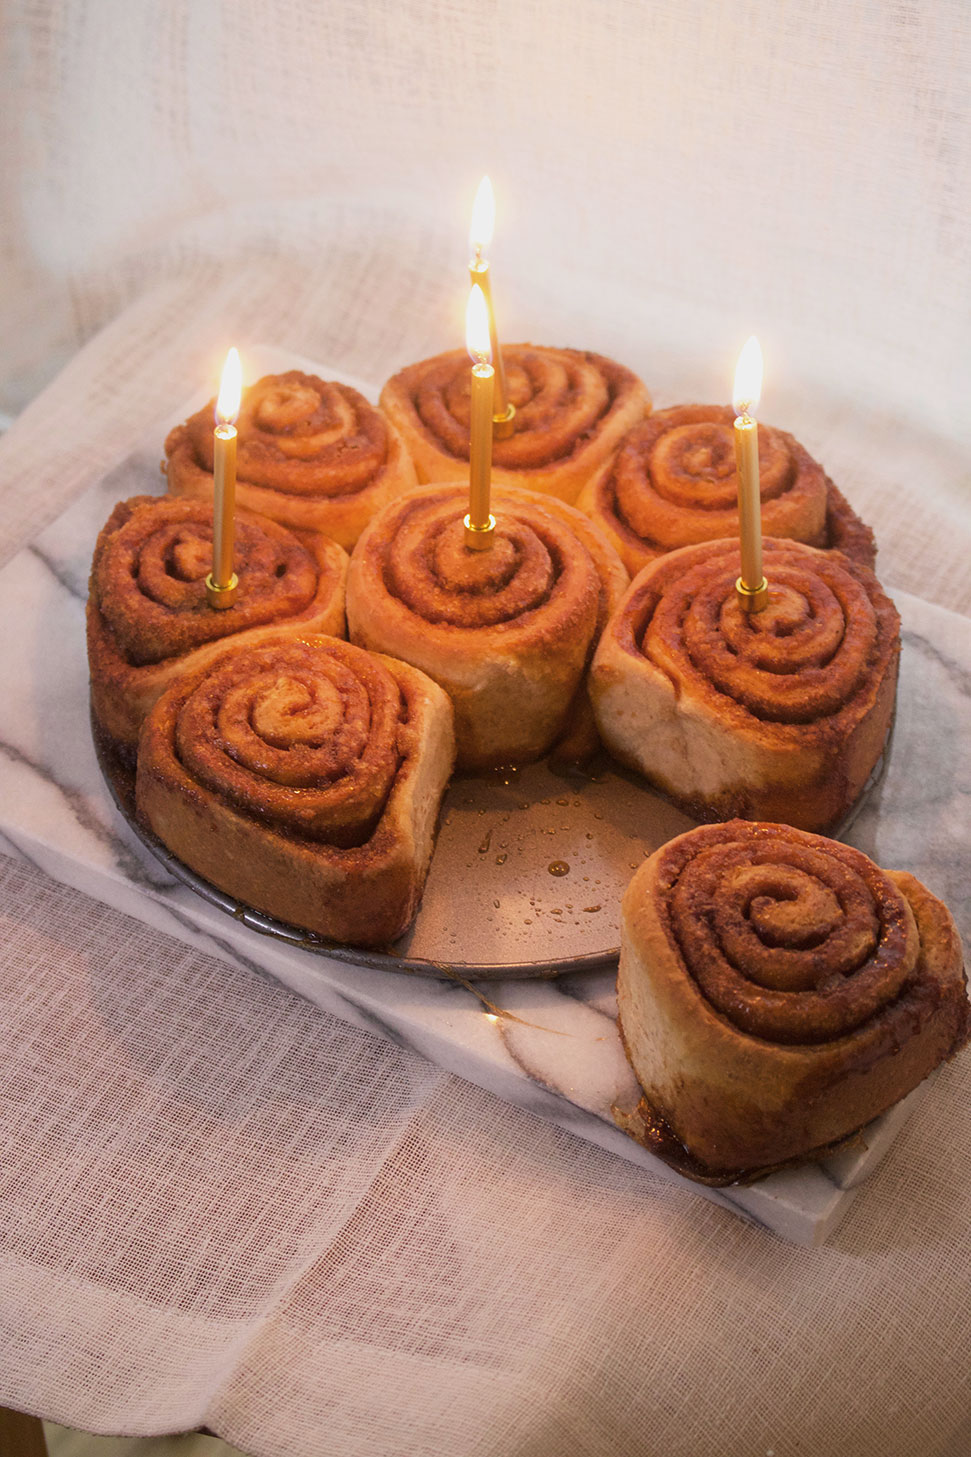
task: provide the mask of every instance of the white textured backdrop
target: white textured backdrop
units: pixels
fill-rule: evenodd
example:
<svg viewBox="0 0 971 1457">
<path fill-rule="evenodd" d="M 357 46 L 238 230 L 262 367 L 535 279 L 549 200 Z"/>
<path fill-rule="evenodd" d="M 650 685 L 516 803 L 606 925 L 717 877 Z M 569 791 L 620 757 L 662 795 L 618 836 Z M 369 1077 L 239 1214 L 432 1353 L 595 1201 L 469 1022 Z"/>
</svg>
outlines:
<svg viewBox="0 0 971 1457">
<path fill-rule="evenodd" d="M 2 287 L 10 401 L 161 274 L 178 273 L 189 260 L 285 254 L 309 268 L 333 236 L 361 236 L 393 262 L 401 242 L 412 240 L 454 274 L 442 277 L 443 303 L 459 319 L 468 207 L 480 173 L 490 169 L 501 201 L 497 242 L 509 334 L 560 341 L 563 290 L 574 289 L 591 314 L 591 344 L 611 348 L 635 332 L 696 355 L 701 383 L 721 391 L 740 338 L 759 331 L 778 383 L 829 375 L 832 388 L 866 393 L 957 427 L 967 421 L 971 311 L 971 17 L 965 0 L 815 0 L 573 0 L 325 0 L 177 0 L 162 5 L 145 0 L 10 0 L 5 28 L 3 215 L 8 262 Z"/>
</svg>

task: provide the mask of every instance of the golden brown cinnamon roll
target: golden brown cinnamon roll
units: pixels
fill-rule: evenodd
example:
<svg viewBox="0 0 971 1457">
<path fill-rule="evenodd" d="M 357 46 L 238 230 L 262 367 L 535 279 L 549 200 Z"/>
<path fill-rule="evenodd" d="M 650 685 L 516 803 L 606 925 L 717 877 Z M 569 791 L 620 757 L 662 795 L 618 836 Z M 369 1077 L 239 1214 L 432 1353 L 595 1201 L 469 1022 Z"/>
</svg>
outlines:
<svg viewBox="0 0 971 1457">
<path fill-rule="evenodd" d="M 591 727 L 585 736 L 577 722 L 590 712 L 585 699 L 585 674 L 597 636 L 626 584 L 626 573 L 611 547 L 582 514 L 554 499 L 509 489 L 496 492 L 492 503 L 497 522 L 492 549 L 474 552 L 465 546 L 463 519 L 469 507 L 467 486 L 436 486 L 420 489 L 383 510 L 362 536 L 352 556 L 348 580 L 348 621 L 351 640 L 415 664 L 447 690 L 455 709 L 458 765 L 465 768 L 481 768 L 538 758 L 569 733 L 577 758 L 596 747 Z"/>
<path fill-rule="evenodd" d="M 883 871 L 856 849 L 778 824 L 735 822 L 688 831 L 654 853 L 635 875 L 624 898 L 618 992 L 621 1030 L 630 1062 L 646 1096 L 648 1116 L 663 1118 L 705 1173 L 728 1179 L 817 1153 L 856 1130 L 897 1101 L 967 1042 L 971 1026 L 959 938 L 947 908 L 909 874 Z"/>
<path fill-rule="evenodd" d="M 600 355 L 575 350 L 516 344 L 502 346 L 509 398 L 516 408 L 514 433 L 508 438 L 493 441 L 493 481 L 552 495 L 572 504 L 583 485 L 611 456 L 628 430 L 650 410 L 650 398 L 643 383 L 628 369 Z M 465 351 L 452 351 L 406 367 L 387 382 L 380 396 L 381 406 L 401 434 L 422 482 L 456 481 L 469 460 L 470 364 Z"/>
<path fill-rule="evenodd" d="M 681 549 L 658 559 L 637 576 L 603 634 L 590 673 L 590 693 L 601 738 L 616 757 L 638 771 L 699 819 L 773 819 L 817 832 L 838 824 L 861 792 L 884 747 L 893 716 L 899 649 L 899 617 L 872 573 L 834 552 L 823 553 L 797 543 L 766 539 L 763 556 L 770 604 L 757 615 L 743 612 L 736 601 L 735 582 L 741 568 L 737 542 L 723 541 Z"/>
<path fill-rule="evenodd" d="M 385 416 L 352 387 L 295 371 L 265 377 L 245 390 L 237 421 L 237 503 L 292 528 L 318 530 L 349 550 L 377 509 L 416 483 L 415 471 L 398 435 Z M 175 495 L 210 502 L 213 492 L 213 406 L 212 402 L 169 433 L 166 443 L 168 490 Z"/>
<path fill-rule="evenodd" d="M 249 643 L 272 631 L 344 633 L 344 591 L 348 561 L 346 553 L 331 539 L 307 531 L 300 539 L 277 523 L 239 510 L 235 530 L 235 569 L 239 578 L 238 596 L 232 608 L 217 611 L 208 605 L 205 582 L 212 560 L 212 505 L 140 495 L 118 504 L 98 537 L 92 565 L 87 612 L 87 634 L 93 714 L 100 731 L 118 752 L 132 754 L 146 712 L 177 674 L 215 656 L 230 636 Z"/>
<path fill-rule="evenodd" d="M 657 412 L 628 432 L 616 454 L 583 489 L 577 503 L 608 535 L 632 576 L 660 555 L 680 547 L 738 535 L 737 485 L 734 446 L 734 411 L 729 407 L 684 405 Z M 759 423 L 759 449 L 763 533 L 825 549 L 835 548 L 872 569 L 875 559 L 873 532 L 862 523 L 819 465 L 790 434 Z"/>
<path fill-rule="evenodd" d="M 410 666 L 374 655 L 334 638 L 308 636 L 297 639 L 276 636 L 249 647 L 235 645 L 205 666 L 178 679 L 147 717 L 139 746 L 136 799 L 139 816 L 184 863 L 218 887 L 256 909 L 329 938 L 357 945 L 381 945 L 401 935 L 415 915 L 430 861 L 439 804 L 451 771 L 454 747 L 450 704 L 437 686 Z"/>
</svg>

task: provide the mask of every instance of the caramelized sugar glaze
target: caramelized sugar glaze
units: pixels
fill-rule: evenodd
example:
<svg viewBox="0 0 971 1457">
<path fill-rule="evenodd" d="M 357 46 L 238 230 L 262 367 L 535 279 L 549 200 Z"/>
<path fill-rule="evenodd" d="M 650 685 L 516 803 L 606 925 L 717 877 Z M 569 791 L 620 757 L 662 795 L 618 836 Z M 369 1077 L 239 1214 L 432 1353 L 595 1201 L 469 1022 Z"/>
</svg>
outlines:
<svg viewBox="0 0 971 1457">
<path fill-rule="evenodd" d="M 351 944 L 383 944 L 401 934 L 415 913 L 431 853 L 438 806 L 452 767 L 454 748 L 449 703 L 437 687 L 416 670 L 330 637 L 272 638 L 250 648 L 237 647 L 177 681 L 149 713 L 139 746 L 136 797 L 139 816 L 179 858 L 222 890 L 275 917 Z"/>
<path fill-rule="evenodd" d="M 738 535 L 737 479 L 734 446 L 734 411 L 728 407 L 684 405 L 657 412 L 629 431 L 616 455 L 586 487 L 577 503 L 608 534 L 632 576 L 661 554 L 681 547 Z M 817 548 L 838 548 L 862 565 L 873 568 L 875 557 L 873 533 L 856 515 L 821 467 L 790 434 L 759 423 L 759 452 L 762 531 L 767 536 L 797 540 Z"/>
<path fill-rule="evenodd" d="M 909 874 L 883 871 L 856 849 L 781 825 L 736 821 L 688 832 L 660 849 L 635 876 L 625 897 L 619 995 L 620 1019 L 628 1055 L 650 1104 L 709 1171 L 748 1170 L 802 1157 L 851 1133 L 901 1097 L 967 1041 L 971 1027 L 959 939 L 947 909 Z"/>
<path fill-rule="evenodd" d="M 737 824 L 723 832 L 711 831 L 661 857 L 656 885 L 664 898 L 664 920 L 685 964 L 710 1006 L 742 1032 L 776 1043 L 803 1045 L 840 1038 L 886 1011 L 875 1051 L 878 1055 L 907 1034 L 910 1008 L 901 1006 L 900 992 L 915 968 L 920 942 L 908 902 L 886 874 L 859 852 L 836 842 L 812 840 L 777 827 L 743 828 Z"/>
<path fill-rule="evenodd" d="M 335 640 L 322 653 L 316 643 L 285 641 L 226 655 L 175 702 L 170 722 L 174 752 L 179 764 L 197 784 L 243 813 L 304 839 L 345 847 L 365 843 L 380 818 L 402 761 L 397 732 L 407 707 L 398 683 L 377 659 Z"/>
<path fill-rule="evenodd" d="M 478 769 L 537 759 L 577 726 L 577 715 L 590 714 L 583 698 L 585 674 L 597 638 L 626 584 L 626 573 L 611 547 L 583 515 L 555 500 L 508 488 L 494 493 L 495 530 L 490 550 L 473 552 L 465 544 L 463 518 L 469 506 L 464 485 L 423 488 L 387 508 L 370 526 L 353 553 L 348 582 L 349 629 L 353 641 L 415 664 L 447 690 L 455 708 L 459 766 Z"/>
<path fill-rule="evenodd" d="M 516 409 L 513 435 L 493 442 L 493 481 L 551 494 L 571 504 L 584 484 L 616 449 L 626 431 L 650 410 L 650 398 L 644 385 L 629 369 L 591 352 L 517 344 L 502 345 L 509 399 Z M 469 357 L 464 351 L 452 351 L 407 367 L 389 380 L 381 394 L 381 406 L 399 429 L 422 481 L 455 481 L 469 458 L 470 386 Z"/>
<path fill-rule="evenodd" d="M 375 512 L 388 501 L 416 483 L 415 472 L 397 434 L 384 415 L 352 387 L 295 371 L 264 377 L 244 391 L 237 426 L 237 498 L 240 504 L 289 526 L 323 531 L 349 550 Z M 210 500 L 213 488 L 213 402 L 171 432 L 166 441 L 168 488 L 174 495 Z"/>
<path fill-rule="evenodd" d="M 601 640 L 591 674 L 591 693 L 602 738 L 613 753 L 701 818 L 771 818 L 818 831 L 836 824 L 859 794 L 883 749 L 892 719 L 899 654 L 899 617 L 872 573 L 839 554 L 822 552 L 791 542 L 765 540 L 764 566 L 769 585 L 769 604 L 762 613 L 746 614 L 738 604 L 734 585 L 741 567 L 737 543 L 724 541 L 683 549 L 660 558 L 637 576 Z"/>
<path fill-rule="evenodd" d="M 88 646 L 94 714 L 100 727 L 119 749 L 134 750 L 143 716 L 171 679 L 182 670 L 212 656 L 228 637 L 248 642 L 269 628 L 343 634 L 347 557 L 339 545 L 313 532 L 300 538 L 272 521 L 244 511 L 237 512 L 234 556 L 240 587 L 234 606 L 222 612 L 209 607 L 204 583 L 212 562 L 212 504 L 142 495 L 117 504 L 100 535 L 93 558 L 87 613 Z"/>
</svg>

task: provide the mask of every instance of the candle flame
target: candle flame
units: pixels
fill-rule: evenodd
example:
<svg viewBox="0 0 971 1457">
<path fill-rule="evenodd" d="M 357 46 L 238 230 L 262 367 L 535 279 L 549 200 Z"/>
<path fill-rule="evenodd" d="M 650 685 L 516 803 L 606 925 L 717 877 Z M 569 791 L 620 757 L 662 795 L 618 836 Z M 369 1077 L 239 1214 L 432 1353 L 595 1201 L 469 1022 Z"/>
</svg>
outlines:
<svg viewBox="0 0 971 1457">
<path fill-rule="evenodd" d="M 482 178 L 475 199 L 470 230 L 470 244 L 477 257 L 481 255 L 482 251 L 491 241 L 493 236 L 495 215 L 495 205 L 493 189 L 488 174 Z"/>
<path fill-rule="evenodd" d="M 466 314 L 466 339 L 468 352 L 476 364 L 488 363 L 491 358 L 489 319 L 488 309 L 483 292 L 478 284 L 474 284 L 470 291 Z"/>
<path fill-rule="evenodd" d="M 759 403 L 762 385 L 763 366 L 761 350 L 757 338 L 752 335 L 746 343 L 739 357 L 734 380 L 733 406 L 738 416 L 751 416 Z"/>
<path fill-rule="evenodd" d="M 239 412 L 242 392 L 242 374 L 240 358 L 236 348 L 231 348 L 228 352 L 222 373 L 215 413 L 218 424 L 233 424 Z"/>
</svg>

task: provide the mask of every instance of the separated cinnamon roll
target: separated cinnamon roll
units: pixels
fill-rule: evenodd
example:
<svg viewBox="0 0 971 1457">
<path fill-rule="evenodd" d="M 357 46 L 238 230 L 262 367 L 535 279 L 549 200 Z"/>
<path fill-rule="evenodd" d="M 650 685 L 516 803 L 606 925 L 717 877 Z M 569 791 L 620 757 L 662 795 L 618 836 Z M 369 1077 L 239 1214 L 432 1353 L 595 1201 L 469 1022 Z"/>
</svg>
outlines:
<svg viewBox="0 0 971 1457">
<path fill-rule="evenodd" d="M 626 573 L 609 544 L 582 514 L 554 499 L 509 489 L 494 493 L 493 508 L 497 523 L 491 550 L 473 551 L 465 546 L 463 519 L 469 507 L 467 486 L 434 486 L 421 489 L 386 508 L 365 531 L 353 553 L 348 579 L 348 620 L 351 639 L 373 650 L 389 653 L 422 669 L 448 692 L 455 710 L 458 765 L 472 769 L 537 759 L 569 735 L 574 758 L 591 752 L 596 743 L 585 695 L 585 674 L 597 637 L 627 583 Z"/>
<path fill-rule="evenodd" d="M 239 504 L 292 528 L 319 530 L 349 551 L 375 511 L 416 483 L 415 471 L 398 435 L 385 416 L 352 387 L 295 371 L 264 377 L 244 391 L 238 421 L 236 498 Z M 209 502 L 213 493 L 213 431 L 214 405 L 213 401 L 171 432 L 165 443 L 169 492 Z"/>
<path fill-rule="evenodd" d="M 770 601 L 763 612 L 746 614 L 736 602 L 735 582 L 740 570 L 738 543 L 725 540 L 672 552 L 642 570 L 603 634 L 591 669 L 590 691 L 600 735 L 611 752 L 700 819 L 773 819 L 817 832 L 838 824 L 861 792 L 885 745 L 893 715 L 899 654 L 899 617 L 872 573 L 837 553 L 824 553 L 797 543 L 765 540 L 763 556 Z"/>
<path fill-rule="evenodd" d="M 507 439 L 495 439 L 493 449 L 493 481 L 555 496 L 571 504 L 585 483 L 615 451 L 626 432 L 651 409 L 647 388 L 630 370 L 596 353 L 521 344 L 502 345 L 509 398 L 516 408 L 514 433 Z M 465 351 L 452 351 L 406 367 L 388 381 L 381 392 L 380 405 L 401 434 L 422 482 L 455 481 L 469 459 L 470 405 L 470 361 Z"/>
<path fill-rule="evenodd" d="M 433 682 L 408 665 L 374 655 L 334 638 L 309 636 L 293 639 L 277 635 L 252 646 L 236 645 L 205 666 L 182 676 L 162 697 L 147 717 L 139 748 L 135 799 L 140 817 L 184 863 L 224 891 L 260 911 L 334 940 L 356 945 L 381 945 L 405 931 L 417 910 L 432 851 L 438 808 L 453 765 L 454 743 L 449 700 Z"/>
<path fill-rule="evenodd" d="M 968 1041 L 971 1026 L 960 942 L 947 908 L 909 874 L 882 870 L 854 848 L 776 824 L 735 822 L 693 830 L 664 845 L 636 873 L 624 897 L 618 991 L 620 1024 L 627 1054 L 647 1100 L 641 1116 L 663 1119 L 697 1162 L 701 1178 L 724 1182 L 820 1152 L 889 1108 Z"/>
<path fill-rule="evenodd" d="M 661 554 L 689 545 L 739 535 L 733 413 L 730 407 L 686 405 L 659 411 L 629 431 L 617 453 L 585 487 L 577 503 L 610 538 L 632 576 Z M 876 552 L 872 531 L 860 520 L 820 466 L 790 434 L 759 423 L 759 446 L 762 528 L 767 536 L 797 540 L 822 549 L 837 548 L 862 565 L 873 568 Z"/>
<path fill-rule="evenodd" d="M 140 495 L 118 504 L 97 539 L 91 572 L 87 610 L 87 637 L 93 713 L 96 725 L 110 746 L 124 757 L 133 755 L 145 714 L 176 675 L 216 656 L 229 636 L 248 644 L 273 631 L 344 633 L 344 595 L 347 554 L 329 538 L 308 531 L 299 538 L 278 524 L 244 511 L 237 512 L 235 531 L 235 567 L 240 586 L 234 606 L 220 611 L 209 606 L 204 583 L 212 561 L 212 504 Z"/>
</svg>

